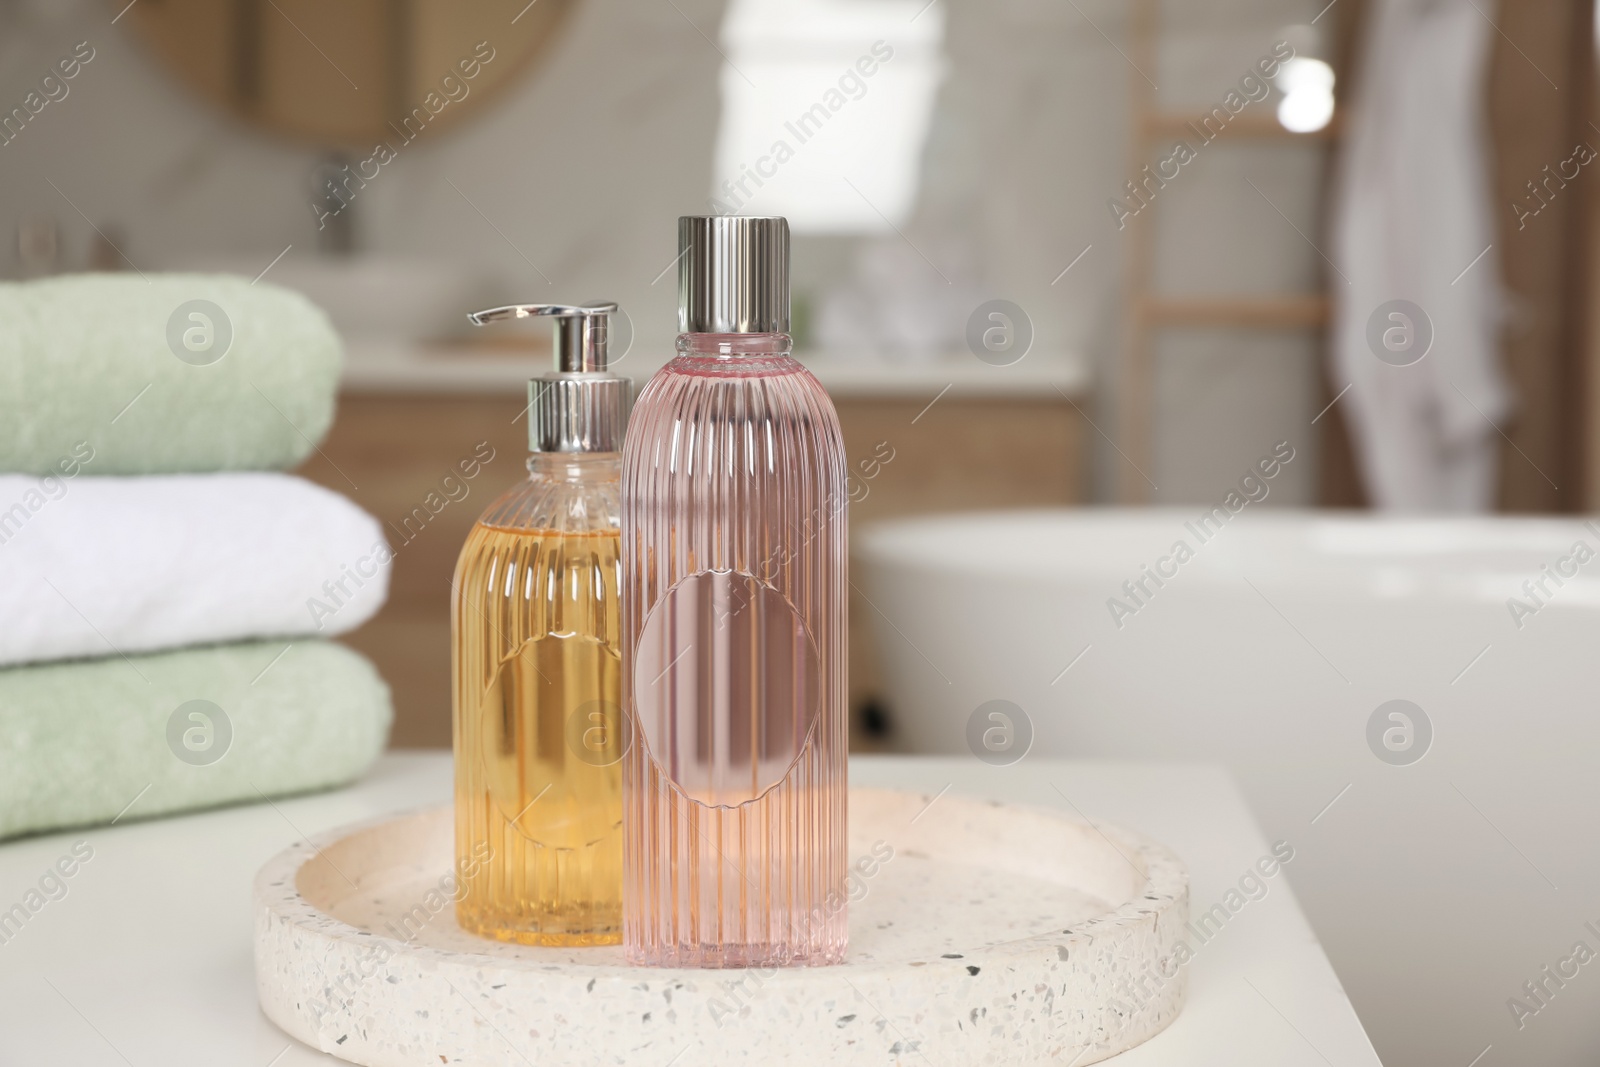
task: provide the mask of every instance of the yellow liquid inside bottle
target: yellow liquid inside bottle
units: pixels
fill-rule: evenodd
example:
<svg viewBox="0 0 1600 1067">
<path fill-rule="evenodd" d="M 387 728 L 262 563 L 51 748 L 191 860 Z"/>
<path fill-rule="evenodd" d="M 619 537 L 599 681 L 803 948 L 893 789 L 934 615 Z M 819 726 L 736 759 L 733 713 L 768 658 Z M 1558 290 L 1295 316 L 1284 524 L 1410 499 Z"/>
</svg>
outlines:
<svg viewBox="0 0 1600 1067">
<path fill-rule="evenodd" d="M 538 484 L 537 478 L 496 503 L 471 533 L 459 560 L 454 591 L 457 919 L 464 929 L 488 937 L 531 944 L 573 946 L 618 943 L 621 938 L 622 834 L 620 695 L 619 535 L 615 527 L 572 532 L 522 526 L 525 521 L 556 521 L 571 528 L 573 507 L 547 506 L 567 489 Z"/>
</svg>

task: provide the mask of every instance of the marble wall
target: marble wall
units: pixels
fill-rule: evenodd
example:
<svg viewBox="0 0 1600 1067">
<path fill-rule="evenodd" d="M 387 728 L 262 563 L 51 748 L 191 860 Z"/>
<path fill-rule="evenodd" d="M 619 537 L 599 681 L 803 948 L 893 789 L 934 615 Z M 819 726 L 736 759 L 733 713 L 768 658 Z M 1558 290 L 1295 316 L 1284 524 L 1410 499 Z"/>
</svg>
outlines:
<svg viewBox="0 0 1600 1067">
<path fill-rule="evenodd" d="M 615 297 L 631 311 L 640 347 L 667 352 L 674 326 L 672 278 L 655 281 L 675 255 L 674 215 L 703 210 L 712 183 L 722 59 L 714 48 L 724 0 L 585 0 L 540 68 L 467 126 L 419 136 L 353 203 L 360 248 L 458 263 L 478 280 L 484 304 L 504 299 Z M 1000 296 L 1020 304 L 1034 321 L 1037 352 L 1079 355 L 1109 384 L 1119 337 L 1124 242 L 1107 204 L 1129 178 L 1127 25 L 1121 0 L 940 0 L 947 67 L 923 156 L 917 204 L 898 235 L 798 238 L 795 253 L 796 290 L 820 309 L 839 291 L 870 291 L 872 271 L 909 279 L 927 257 L 944 267 L 882 293 L 888 312 L 936 322 L 953 351 L 962 347 L 960 330 L 976 301 Z M 13 227 L 29 216 L 54 215 L 64 234 L 63 267 L 84 269 L 99 225 L 143 269 L 209 256 L 269 260 L 292 242 L 291 257 L 316 255 L 317 235 L 308 193 L 316 152 L 236 125 L 165 74 L 114 19 L 118 0 L 0 0 L 0 103 L 20 99 L 54 61 L 85 39 L 96 51 L 65 99 L 52 104 L 0 151 L 0 277 L 20 274 Z M 1309 420 L 1316 413 L 1316 346 L 1309 336 L 1178 331 L 1159 344 L 1157 501 L 1208 500 L 1262 450 L 1287 435 L 1310 449 Z M 1165 194 L 1157 278 L 1172 293 L 1300 292 L 1318 283 L 1320 259 L 1293 227 L 1315 233 L 1324 151 L 1315 144 L 1240 145 L 1216 145 Z M 1169 1 L 1155 80 L 1162 105 L 1180 112 L 1216 103 L 1291 24 L 1309 22 L 1321 5 L 1300 0 Z M 1119 462 L 1111 389 L 1101 389 L 1087 406 L 1109 438 L 1098 438 L 1091 483 L 1108 499 Z M 1314 501 L 1314 461 L 1276 496 L 1286 503 Z M 894 121 L 869 95 L 844 118 L 862 123 Z M 1292 226 L 1250 189 L 1247 178 L 1285 212 Z"/>
</svg>

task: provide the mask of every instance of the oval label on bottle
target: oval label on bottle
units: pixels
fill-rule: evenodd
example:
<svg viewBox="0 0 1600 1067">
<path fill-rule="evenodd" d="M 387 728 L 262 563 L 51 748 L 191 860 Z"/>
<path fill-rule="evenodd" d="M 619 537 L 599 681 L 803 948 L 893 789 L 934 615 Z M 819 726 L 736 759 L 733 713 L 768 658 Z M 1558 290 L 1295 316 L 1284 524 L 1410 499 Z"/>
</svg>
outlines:
<svg viewBox="0 0 1600 1067">
<path fill-rule="evenodd" d="M 480 698 L 478 738 L 482 782 L 502 820 L 526 840 L 544 848 L 578 851 L 596 844 L 615 832 L 620 811 L 621 763 L 629 738 L 619 703 L 620 667 L 618 653 L 600 639 L 585 635 L 552 634 L 523 642 L 514 653 L 503 659 Z"/>
<path fill-rule="evenodd" d="M 782 593 L 751 575 L 734 571 L 705 571 L 683 578 L 654 605 L 645 621 L 634 659 L 632 681 L 639 731 L 660 768 L 691 800 L 714 806 L 735 806 L 756 799 L 783 781 L 802 751 L 820 709 L 822 671 L 814 639 L 799 613 Z"/>
</svg>

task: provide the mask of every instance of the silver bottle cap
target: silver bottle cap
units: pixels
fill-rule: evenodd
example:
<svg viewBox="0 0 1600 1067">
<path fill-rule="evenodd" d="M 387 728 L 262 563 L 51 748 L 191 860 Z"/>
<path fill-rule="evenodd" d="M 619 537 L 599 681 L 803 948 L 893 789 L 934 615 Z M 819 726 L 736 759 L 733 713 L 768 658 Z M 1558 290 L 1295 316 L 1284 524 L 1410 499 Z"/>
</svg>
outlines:
<svg viewBox="0 0 1600 1067">
<path fill-rule="evenodd" d="M 788 333 L 790 322 L 789 274 L 789 226 L 782 216 L 681 216 L 679 220 L 679 326 L 683 333 Z"/>
<path fill-rule="evenodd" d="M 507 319 L 547 316 L 554 318 L 555 371 L 529 381 L 528 410 L 529 450 L 536 452 L 620 452 L 631 406 L 632 383 L 629 379 L 608 373 L 608 315 L 618 310 L 615 302 L 589 305 L 520 304 L 471 313 L 467 319 L 476 326 Z"/>
</svg>

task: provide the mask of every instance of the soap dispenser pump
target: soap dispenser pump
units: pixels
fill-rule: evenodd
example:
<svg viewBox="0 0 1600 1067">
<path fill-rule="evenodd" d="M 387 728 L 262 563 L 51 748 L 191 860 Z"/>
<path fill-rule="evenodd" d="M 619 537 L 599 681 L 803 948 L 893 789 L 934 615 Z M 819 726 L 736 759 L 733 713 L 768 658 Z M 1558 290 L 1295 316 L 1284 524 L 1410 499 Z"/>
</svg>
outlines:
<svg viewBox="0 0 1600 1067">
<path fill-rule="evenodd" d="M 619 501 L 620 455 L 630 407 L 631 381 L 608 371 L 608 317 L 617 305 L 520 304 L 473 313 L 473 325 L 534 316 L 553 317 L 555 370 L 528 382 L 529 477 L 490 504 L 471 532 L 459 558 L 452 590 L 457 916 L 461 928 L 484 936 L 530 944 L 570 946 L 617 943 L 622 931 L 621 652 Z"/>
</svg>

